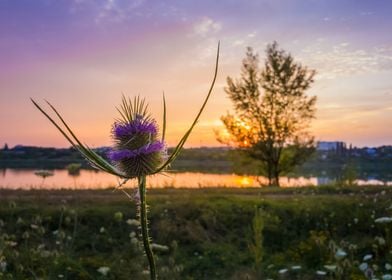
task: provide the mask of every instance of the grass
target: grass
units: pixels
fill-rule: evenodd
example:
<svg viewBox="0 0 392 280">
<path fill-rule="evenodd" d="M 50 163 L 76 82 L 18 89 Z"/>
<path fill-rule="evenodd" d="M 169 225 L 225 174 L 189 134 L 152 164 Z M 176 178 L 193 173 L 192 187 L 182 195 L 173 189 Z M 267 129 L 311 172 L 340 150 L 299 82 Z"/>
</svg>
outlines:
<svg viewBox="0 0 392 280">
<path fill-rule="evenodd" d="M 389 273 L 386 264 L 392 264 L 392 240 L 390 236 L 391 223 L 375 223 L 375 218 L 392 216 L 390 208 L 391 204 L 392 190 L 381 186 L 331 187 L 241 189 L 224 188 L 176 189 L 153 189 L 148 191 L 150 205 L 151 233 L 156 249 L 160 279 L 366 279 L 359 267 L 365 255 L 371 254 L 372 258 L 366 262 L 374 275 L 380 277 Z M 138 230 L 134 203 L 127 200 L 121 193 L 108 190 L 14 190 L 0 189 L 0 279 L 148 279 L 146 272 L 147 264 L 138 240 Z M 254 221 L 257 209 L 262 209 L 262 233 L 257 234 Z M 255 252 L 254 236 L 263 237 L 262 244 L 257 247 L 262 252 Z M 338 248 L 348 254 L 341 259 L 335 256 Z M 334 271 L 326 269 L 325 265 L 336 266 Z M 316 275 L 317 271 L 327 272 L 326 276 Z M 256 261 L 256 254 L 262 257 L 262 262 Z"/>
</svg>

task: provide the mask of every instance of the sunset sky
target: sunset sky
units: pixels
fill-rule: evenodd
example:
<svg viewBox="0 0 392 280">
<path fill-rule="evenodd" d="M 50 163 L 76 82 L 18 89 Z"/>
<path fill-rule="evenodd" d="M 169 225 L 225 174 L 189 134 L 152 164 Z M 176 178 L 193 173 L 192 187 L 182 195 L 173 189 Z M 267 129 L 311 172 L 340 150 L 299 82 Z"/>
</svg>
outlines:
<svg viewBox="0 0 392 280">
<path fill-rule="evenodd" d="M 0 144 L 68 147 L 69 145 L 58 132 L 31 104 L 29 96 L 42 103 L 45 98 L 54 104 L 84 142 L 94 147 L 111 144 L 110 133 L 111 125 L 118 114 L 115 108 L 121 101 L 121 94 L 144 96 L 150 104 L 151 113 L 160 122 L 162 113 L 162 91 L 166 94 L 168 109 L 168 146 L 175 145 L 196 115 L 211 82 L 217 43 L 221 40 L 221 54 L 219 75 L 213 95 L 187 146 L 217 146 L 214 130 L 221 128 L 220 116 L 233 109 L 224 91 L 227 76 L 238 77 L 246 46 L 252 46 L 263 61 L 266 45 L 276 40 L 282 48 L 290 52 L 298 62 L 317 70 L 316 80 L 308 94 L 318 96 L 317 117 L 310 128 L 317 140 L 340 140 L 358 146 L 378 146 L 392 143 L 392 1 L 384 0 L 249 0 L 209 1 L 205 0 L 183 1 L 58 0 L 0 0 Z"/>
</svg>

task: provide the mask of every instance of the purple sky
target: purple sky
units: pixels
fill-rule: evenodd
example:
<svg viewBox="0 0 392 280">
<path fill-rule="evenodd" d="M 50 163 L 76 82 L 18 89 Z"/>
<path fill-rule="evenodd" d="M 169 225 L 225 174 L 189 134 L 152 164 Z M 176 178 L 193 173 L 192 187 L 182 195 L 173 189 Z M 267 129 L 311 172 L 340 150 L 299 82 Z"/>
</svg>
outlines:
<svg viewBox="0 0 392 280">
<path fill-rule="evenodd" d="M 316 82 L 308 94 L 318 95 L 317 117 L 312 126 L 312 131 L 318 140 L 342 140 L 358 146 L 392 144 L 392 1 L 363 0 L 324 0 L 206 1 L 142 1 L 36 0 L 32 1 L 0 0 L 0 143 L 63 147 L 68 145 L 62 137 L 40 114 L 29 101 L 29 96 L 39 100 L 48 99 L 57 107 L 84 141 L 94 146 L 110 145 L 110 127 L 117 114 L 115 107 L 121 102 L 121 94 L 145 96 L 155 117 L 161 119 L 161 95 L 165 90 L 168 106 L 168 145 L 175 145 L 196 113 L 211 81 L 217 41 L 221 40 L 221 65 L 215 93 L 187 146 L 216 145 L 214 130 L 222 127 L 218 118 L 232 108 L 223 90 L 227 76 L 238 76 L 246 46 L 252 46 L 263 58 L 266 45 L 275 40 L 299 62 L 317 70 Z"/>
</svg>

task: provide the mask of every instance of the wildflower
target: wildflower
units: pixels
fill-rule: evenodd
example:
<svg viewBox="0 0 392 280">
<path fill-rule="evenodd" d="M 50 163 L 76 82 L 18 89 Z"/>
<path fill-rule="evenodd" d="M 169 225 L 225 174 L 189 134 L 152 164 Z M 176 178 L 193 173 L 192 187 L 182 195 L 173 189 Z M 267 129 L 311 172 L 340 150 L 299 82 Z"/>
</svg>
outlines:
<svg viewBox="0 0 392 280">
<path fill-rule="evenodd" d="M 103 266 L 104 267 L 99 267 L 97 270 L 101 275 L 106 276 L 107 276 L 108 272 L 109 274 L 110 269 L 109 267 Z"/>
<path fill-rule="evenodd" d="M 30 225 L 31 229 L 35 229 L 34 230 L 38 229 L 38 226 L 34 224 L 32 224 Z"/>
<path fill-rule="evenodd" d="M 153 174 L 155 170 L 159 168 L 162 164 L 166 156 L 166 148 L 164 142 L 158 139 L 158 128 L 156 122 L 147 115 L 145 111 L 141 112 L 136 112 L 127 116 L 123 119 L 114 123 L 112 131 L 113 138 L 115 141 L 115 148 L 109 152 L 108 156 L 128 178 L 135 178 L 146 175 Z M 133 110 L 138 110 L 138 108 L 133 108 Z M 144 109 L 141 105 L 141 109 Z"/>
<path fill-rule="evenodd" d="M 22 218 L 20 217 L 19 216 L 16 222 L 18 224 L 24 224 L 24 222 Z"/>
<path fill-rule="evenodd" d="M 129 225 L 132 226 L 140 226 L 140 222 L 138 220 L 134 219 L 129 219 L 125 222 Z"/>
<path fill-rule="evenodd" d="M 392 269 L 392 265 L 388 263 L 385 264 L 385 269 L 387 270 L 391 270 Z"/>
<path fill-rule="evenodd" d="M 12 247 L 16 247 L 18 244 L 17 242 L 11 241 L 7 241 L 6 240 L 5 245 Z"/>
<path fill-rule="evenodd" d="M 163 245 L 152 243 L 151 246 L 152 250 L 165 252 L 169 251 L 169 247 L 165 245 Z"/>
<path fill-rule="evenodd" d="M 335 266 L 337 265 L 324 265 L 324 268 L 330 271 L 335 271 L 337 267 Z"/>
<path fill-rule="evenodd" d="M 373 258 L 372 254 L 368 254 L 363 257 L 363 261 L 367 261 L 372 259 Z"/>
<path fill-rule="evenodd" d="M 359 265 L 359 269 L 362 271 L 364 271 L 368 269 L 368 264 L 365 262 L 364 262 Z"/>
<path fill-rule="evenodd" d="M 341 249 L 339 248 L 336 252 L 335 254 L 335 258 L 339 260 L 342 259 L 347 256 L 347 253 Z"/>
<path fill-rule="evenodd" d="M 131 244 L 135 246 L 139 244 L 139 242 L 137 238 L 133 237 L 131 237 L 131 241 L 130 239 Z"/>
<path fill-rule="evenodd" d="M 392 217 L 382 217 L 375 219 L 375 223 L 388 223 L 392 222 Z"/>
<path fill-rule="evenodd" d="M 1 261 L 0 264 L 0 270 L 1 272 L 5 272 L 7 267 L 7 263 L 5 261 Z"/>
<path fill-rule="evenodd" d="M 328 273 L 327 272 L 319 270 L 315 272 L 317 273 L 316 274 L 320 276 L 324 276 Z"/>
<path fill-rule="evenodd" d="M 302 267 L 299 265 L 294 265 L 296 266 L 292 266 L 291 269 L 294 270 L 300 270 Z"/>
<path fill-rule="evenodd" d="M 288 269 L 284 268 L 286 269 L 281 269 L 277 272 L 280 274 L 284 274 L 288 272 Z"/>
<path fill-rule="evenodd" d="M 380 246 L 384 246 L 386 243 L 385 239 L 382 237 L 377 236 L 376 238 L 375 236 L 375 239 L 378 243 Z"/>
</svg>

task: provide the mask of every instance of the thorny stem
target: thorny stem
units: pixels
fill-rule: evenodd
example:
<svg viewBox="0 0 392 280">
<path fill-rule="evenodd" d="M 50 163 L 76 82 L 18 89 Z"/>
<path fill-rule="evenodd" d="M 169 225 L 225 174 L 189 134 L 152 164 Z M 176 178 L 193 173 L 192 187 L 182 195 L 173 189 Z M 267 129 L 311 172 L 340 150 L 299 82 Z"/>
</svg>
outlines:
<svg viewBox="0 0 392 280">
<path fill-rule="evenodd" d="M 157 278 L 155 262 L 154 258 L 153 253 L 150 246 L 150 239 L 148 231 L 147 205 L 146 202 L 146 176 L 140 176 L 139 178 L 138 176 L 138 181 L 140 197 L 140 219 L 142 235 L 143 243 L 146 255 L 148 259 L 150 271 L 150 276 L 151 280 L 156 280 Z"/>
</svg>

